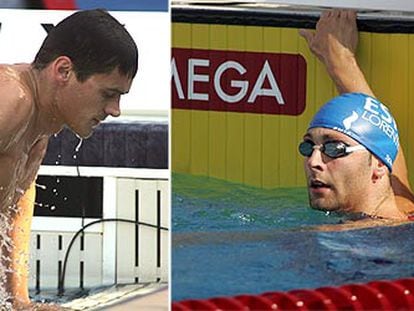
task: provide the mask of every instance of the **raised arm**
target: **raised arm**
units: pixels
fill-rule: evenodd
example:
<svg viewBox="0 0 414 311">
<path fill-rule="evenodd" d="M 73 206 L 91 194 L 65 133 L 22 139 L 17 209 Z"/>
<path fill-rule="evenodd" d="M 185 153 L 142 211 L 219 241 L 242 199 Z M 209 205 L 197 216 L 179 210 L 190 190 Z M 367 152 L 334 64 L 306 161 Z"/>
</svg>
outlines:
<svg viewBox="0 0 414 311">
<path fill-rule="evenodd" d="M 334 82 L 339 92 L 339 93 L 354 92 L 359 92 L 375 96 L 367 82 L 356 60 L 355 53 L 358 43 L 358 32 L 356 22 L 356 12 L 348 10 L 333 10 L 323 12 L 316 26 L 316 31 L 301 29 L 299 32 L 306 40 L 311 50 L 325 66 L 328 73 Z M 408 212 L 414 211 L 414 197 L 409 183 L 406 163 L 402 148 L 401 147 L 393 166 L 392 181 L 392 185 L 396 198 L 398 206 Z"/>
<path fill-rule="evenodd" d="M 311 50 L 325 66 L 330 76 L 333 80 L 339 92 L 339 93 L 354 92 L 361 92 L 372 96 L 374 95 L 357 63 L 355 56 L 355 52 L 358 44 L 358 34 L 356 22 L 356 12 L 347 10 L 334 10 L 323 12 L 316 26 L 316 32 L 302 28 L 299 32 L 306 40 Z"/>
</svg>

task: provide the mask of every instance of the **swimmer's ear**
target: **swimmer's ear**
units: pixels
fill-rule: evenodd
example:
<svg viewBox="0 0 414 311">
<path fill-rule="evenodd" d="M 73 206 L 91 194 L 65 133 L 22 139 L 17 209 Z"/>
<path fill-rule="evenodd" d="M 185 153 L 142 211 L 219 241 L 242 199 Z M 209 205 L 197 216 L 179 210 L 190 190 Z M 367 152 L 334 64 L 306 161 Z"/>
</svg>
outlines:
<svg viewBox="0 0 414 311">
<path fill-rule="evenodd" d="M 70 58 L 66 56 L 61 56 L 57 58 L 56 58 L 54 62 L 53 63 L 53 71 L 54 75 L 58 82 L 65 83 L 69 80 L 73 67 L 73 64 Z"/>
<path fill-rule="evenodd" d="M 374 160 L 376 160 L 376 164 L 374 168 L 373 175 L 373 181 L 375 182 L 380 179 L 387 175 L 388 171 L 388 169 L 386 165 L 381 161 L 377 159 Z"/>
</svg>

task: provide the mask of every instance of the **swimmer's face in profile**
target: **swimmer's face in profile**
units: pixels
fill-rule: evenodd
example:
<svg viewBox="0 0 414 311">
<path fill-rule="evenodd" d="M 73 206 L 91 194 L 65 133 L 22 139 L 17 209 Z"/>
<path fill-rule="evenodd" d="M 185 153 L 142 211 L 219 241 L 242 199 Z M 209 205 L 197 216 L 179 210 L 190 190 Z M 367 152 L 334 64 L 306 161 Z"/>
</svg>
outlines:
<svg viewBox="0 0 414 311">
<path fill-rule="evenodd" d="M 71 81 L 65 91 L 61 95 L 65 103 L 60 105 L 59 109 L 63 117 L 65 123 L 78 135 L 83 138 L 89 137 L 95 127 L 108 116 L 117 117 L 120 115 L 120 101 L 121 95 L 128 93 L 131 86 L 132 80 L 130 77 L 121 74 L 117 68 L 109 73 L 99 74 L 95 74 L 91 76 L 83 82 L 78 81 L 73 71 Z"/>
<path fill-rule="evenodd" d="M 312 208 L 325 211 L 339 211 L 343 212 L 352 211 L 354 206 L 356 206 L 366 194 L 368 185 L 370 184 L 374 169 L 373 158 L 370 153 L 357 142 L 348 136 L 334 130 L 318 127 L 308 130 L 303 139 L 306 144 L 301 152 L 304 157 L 304 165 L 310 204 Z M 309 144 L 314 146 L 310 155 Z"/>
</svg>

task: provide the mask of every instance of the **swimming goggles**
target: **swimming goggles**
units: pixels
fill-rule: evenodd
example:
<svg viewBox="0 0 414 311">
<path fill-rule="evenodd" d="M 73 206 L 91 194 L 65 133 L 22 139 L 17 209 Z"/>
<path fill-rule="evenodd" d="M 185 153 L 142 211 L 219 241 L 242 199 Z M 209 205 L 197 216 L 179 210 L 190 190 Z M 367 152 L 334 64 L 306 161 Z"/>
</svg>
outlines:
<svg viewBox="0 0 414 311">
<path fill-rule="evenodd" d="M 326 142 L 322 144 L 317 145 L 310 141 L 304 141 L 299 144 L 299 151 L 302 156 L 309 157 L 312 155 L 314 149 L 318 149 L 327 156 L 331 158 L 337 158 L 345 156 L 353 152 L 361 150 L 367 150 L 363 145 L 349 146 L 341 141 L 336 141 Z"/>
</svg>

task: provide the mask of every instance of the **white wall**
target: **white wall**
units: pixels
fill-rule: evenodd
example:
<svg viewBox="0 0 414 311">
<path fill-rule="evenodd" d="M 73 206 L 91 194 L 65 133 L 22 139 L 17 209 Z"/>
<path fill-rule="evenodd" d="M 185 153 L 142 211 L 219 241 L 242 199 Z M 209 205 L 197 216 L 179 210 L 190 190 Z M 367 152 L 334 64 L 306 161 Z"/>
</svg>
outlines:
<svg viewBox="0 0 414 311">
<path fill-rule="evenodd" d="M 123 114 L 136 109 L 145 112 L 151 111 L 156 114 L 166 115 L 170 105 L 170 17 L 168 12 L 123 12 L 115 11 L 110 13 L 122 23 L 132 35 L 138 45 L 139 53 L 139 70 L 129 94 L 123 96 L 121 103 Z M 20 10 L 0 9 L 0 63 L 13 63 L 32 62 L 37 51 L 46 35 L 46 32 L 40 24 L 44 23 L 56 24 L 61 20 L 74 12 L 72 11 L 28 10 Z"/>
</svg>

